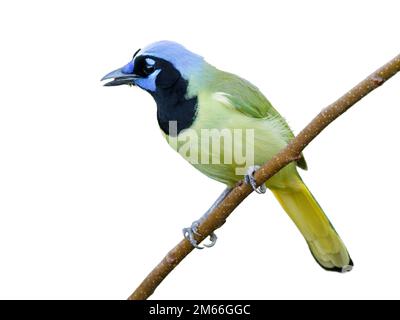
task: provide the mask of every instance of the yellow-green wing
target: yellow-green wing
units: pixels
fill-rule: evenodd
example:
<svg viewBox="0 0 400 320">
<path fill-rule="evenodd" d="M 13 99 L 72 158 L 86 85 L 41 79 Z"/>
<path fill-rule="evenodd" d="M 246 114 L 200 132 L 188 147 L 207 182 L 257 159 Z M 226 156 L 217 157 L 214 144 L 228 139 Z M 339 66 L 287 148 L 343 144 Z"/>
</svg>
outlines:
<svg viewBox="0 0 400 320">
<path fill-rule="evenodd" d="M 257 118 L 267 118 L 271 117 L 280 120 L 285 128 L 287 128 L 287 136 L 290 140 L 294 138 L 294 135 L 286 121 L 272 105 L 256 86 L 245 80 L 235 75 L 225 72 L 220 72 L 212 88 L 214 92 L 221 95 L 222 98 L 230 100 L 230 105 L 240 112 L 247 116 Z M 307 165 L 303 155 L 302 158 L 296 162 L 301 169 L 307 170 Z"/>
</svg>

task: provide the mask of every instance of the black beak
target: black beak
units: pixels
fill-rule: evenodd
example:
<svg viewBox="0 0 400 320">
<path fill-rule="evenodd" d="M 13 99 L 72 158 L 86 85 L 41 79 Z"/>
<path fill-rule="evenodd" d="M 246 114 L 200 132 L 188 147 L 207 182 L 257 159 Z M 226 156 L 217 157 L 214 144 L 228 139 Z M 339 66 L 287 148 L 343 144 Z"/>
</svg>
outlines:
<svg viewBox="0 0 400 320">
<path fill-rule="evenodd" d="M 101 81 L 110 79 L 114 79 L 104 84 L 104 86 L 116 86 L 128 84 L 131 85 L 135 85 L 135 81 L 138 77 L 136 75 L 132 74 L 127 74 L 122 72 L 122 68 L 120 68 L 109 73 L 102 78 Z"/>
</svg>

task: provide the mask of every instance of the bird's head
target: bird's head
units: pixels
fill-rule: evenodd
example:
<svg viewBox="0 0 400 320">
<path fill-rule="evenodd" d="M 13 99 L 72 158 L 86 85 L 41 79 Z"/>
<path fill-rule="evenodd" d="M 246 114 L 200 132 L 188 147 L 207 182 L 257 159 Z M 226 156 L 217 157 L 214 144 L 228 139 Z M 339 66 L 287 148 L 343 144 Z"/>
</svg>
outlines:
<svg viewBox="0 0 400 320">
<path fill-rule="evenodd" d="M 194 121 L 197 113 L 198 92 L 204 77 L 204 67 L 208 65 L 202 57 L 188 50 L 181 45 L 177 43 L 169 41 L 161 41 L 152 44 L 143 49 L 137 51 L 130 62 L 124 66 L 107 74 L 102 80 L 112 80 L 104 84 L 107 86 L 116 86 L 125 84 L 137 86 L 151 94 L 155 101 L 157 106 L 157 118 L 159 125 L 163 132 L 169 135 L 174 136 L 182 130 L 189 128 Z"/>
<path fill-rule="evenodd" d="M 143 49 L 138 50 L 134 55 L 131 61 L 124 66 L 107 74 L 102 80 L 113 79 L 105 84 L 105 86 L 131 85 L 135 85 L 152 94 L 165 90 L 174 86 L 179 80 L 188 82 L 190 78 L 200 70 L 204 62 L 202 57 L 188 50 L 180 44 L 170 41 L 160 41 L 149 45 Z"/>
</svg>

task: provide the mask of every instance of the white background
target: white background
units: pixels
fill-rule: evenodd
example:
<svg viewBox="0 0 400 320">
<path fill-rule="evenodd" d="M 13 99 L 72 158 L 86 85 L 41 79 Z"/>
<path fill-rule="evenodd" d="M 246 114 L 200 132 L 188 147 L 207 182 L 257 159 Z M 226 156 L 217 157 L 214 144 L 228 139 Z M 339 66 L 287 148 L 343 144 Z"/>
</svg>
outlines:
<svg viewBox="0 0 400 320">
<path fill-rule="evenodd" d="M 166 144 L 158 130 L 155 105 L 150 96 L 134 87 L 104 88 L 99 81 L 104 74 L 126 63 L 137 49 L 157 40 L 168 39 L 180 42 L 220 68 L 243 76 L 258 86 L 288 121 L 296 133 L 322 109 L 400 51 L 399 35 L 400 25 L 398 1 L 277 1 L 153 1 L 15 1 L 0 3 L 0 298 L 64 298 L 125 299 L 155 265 L 182 237 L 181 230 L 202 214 L 225 187 L 197 172 Z M 320 135 L 305 151 L 310 170 L 301 174 L 346 243 L 355 263 L 354 271 L 344 275 L 324 271 L 314 262 L 302 237 L 271 195 L 251 195 L 218 231 L 219 241 L 213 249 L 193 252 L 162 284 L 152 297 L 161 299 L 266 298 L 400 298 L 400 255 L 399 158 L 400 74 L 363 100 Z"/>
</svg>

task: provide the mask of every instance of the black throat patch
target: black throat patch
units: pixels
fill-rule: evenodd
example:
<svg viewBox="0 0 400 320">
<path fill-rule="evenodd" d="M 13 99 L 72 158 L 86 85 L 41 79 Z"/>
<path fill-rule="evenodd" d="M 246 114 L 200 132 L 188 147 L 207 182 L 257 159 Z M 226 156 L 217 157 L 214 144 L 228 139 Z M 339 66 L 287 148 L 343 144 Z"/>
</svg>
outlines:
<svg viewBox="0 0 400 320">
<path fill-rule="evenodd" d="M 186 98 L 188 86 L 188 81 L 184 79 L 178 70 L 168 61 L 155 57 L 147 56 L 156 61 L 156 68 L 161 70 L 156 79 L 156 92 L 149 92 L 153 97 L 157 105 L 157 120 L 162 131 L 166 134 L 171 136 L 175 136 L 185 129 L 189 128 L 193 123 L 196 116 L 198 101 L 197 96 L 190 98 Z M 170 121 L 175 121 L 175 130 L 170 131 Z"/>
</svg>

